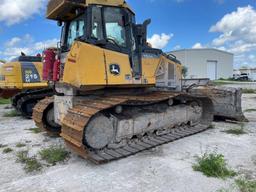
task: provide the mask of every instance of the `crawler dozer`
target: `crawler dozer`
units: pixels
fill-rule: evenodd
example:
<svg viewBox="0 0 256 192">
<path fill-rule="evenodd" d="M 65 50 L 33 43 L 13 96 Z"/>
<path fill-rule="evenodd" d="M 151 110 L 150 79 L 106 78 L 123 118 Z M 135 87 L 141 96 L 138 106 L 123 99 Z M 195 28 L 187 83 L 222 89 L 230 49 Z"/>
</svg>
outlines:
<svg viewBox="0 0 256 192">
<path fill-rule="evenodd" d="M 36 103 L 41 99 L 47 96 L 53 96 L 53 90 L 49 88 L 47 81 L 42 81 L 42 77 L 43 65 L 41 56 L 27 56 L 22 53 L 22 55 L 14 59 L 10 62 L 3 64 L 0 71 L 0 97 L 5 98 L 12 98 L 12 104 L 15 109 L 23 116 L 29 119 L 32 115 L 32 110 Z"/>
<path fill-rule="evenodd" d="M 136 24 L 134 13 L 125 1 L 121 0 L 50 0 L 47 9 L 47 18 L 57 21 L 62 28 L 61 47 L 57 50 L 45 50 L 44 64 L 49 74 L 45 75 L 50 84 L 54 85 L 56 95 L 40 100 L 33 110 L 33 118 L 37 126 L 51 134 L 59 133 L 69 148 L 81 156 L 96 163 L 103 163 L 129 156 L 148 149 L 188 136 L 204 131 L 211 125 L 213 118 L 213 103 L 207 96 L 194 96 L 188 93 L 182 92 L 181 79 L 181 71 L 182 67 L 179 61 L 170 55 L 167 55 L 158 49 L 151 48 L 147 42 L 147 27 L 151 20 L 147 20 L 142 24 Z M 165 81 L 168 87 L 157 87 L 157 82 Z"/>
</svg>

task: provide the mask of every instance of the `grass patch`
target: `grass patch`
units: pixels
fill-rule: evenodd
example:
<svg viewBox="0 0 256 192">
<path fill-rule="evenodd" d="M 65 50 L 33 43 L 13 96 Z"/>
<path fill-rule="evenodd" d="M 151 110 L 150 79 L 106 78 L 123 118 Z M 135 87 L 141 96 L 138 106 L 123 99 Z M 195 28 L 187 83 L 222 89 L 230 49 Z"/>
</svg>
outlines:
<svg viewBox="0 0 256 192">
<path fill-rule="evenodd" d="M 19 152 L 18 152 L 16 156 L 17 156 L 17 162 L 19 162 L 23 164 L 25 164 L 24 169 L 27 173 L 31 172 L 40 171 L 42 168 L 42 164 L 37 160 L 35 156 L 31 157 L 28 156 L 28 151 L 21 151 Z"/>
<path fill-rule="evenodd" d="M 35 127 L 35 128 L 26 129 L 36 134 L 41 133 L 43 131 L 39 128 Z"/>
<path fill-rule="evenodd" d="M 254 89 L 242 89 L 242 93 L 247 94 L 255 94 L 256 92 L 256 90 Z"/>
<path fill-rule="evenodd" d="M 256 192 L 256 181 L 252 181 L 244 179 L 237 179 L 236 182 L 236 184 L 241 192 Z"/>
<path fill-rule="evenodd" d="M 245 110 L 243 111 L 245 112 L 256 112 L 256 109 L 247 109 Z"/>
<path fill-rule="evenodd" d="M 203 156 L 199 157 L 197 157 L 197 163 L 193 165 L 193 170 L 195 171 L 199 171 L 201 172 L 208 177 L 214 177 L 224 179 L 235 176 L 236 174 L 234 171 L 229 168 L 228 167 L 223 155 L 222 154 L 210 153 L 212 154 L 205 153 Z"/>
<path fill-rule="evenodd" d="M 31 157 L 26 160 L 24 169 L 25 169 L 26 172 L 30 172 L 39 171 L 42 169 L 42 164 L 37 160 L 35 156 L 33 157 Z"/>
<path fill-rule="evenodd" d="M 239 135 L 247 134 L 247 133 L 244 129 L 244 124 L 242 123 L 241 122 L 240 127 L 236 128 L 232 128 L 224 131 L 222 131 L 228 134 Z"/>
<path fill-rule="evenodd" d="M 228 130 L 222 131 L 228 134 L 238 135 L 242 135 L 247 133 L 243 130 L 245 129 L 241 127 L 242 128 L 233 128 Z"/>
<path fill-rule="evenodd" d="M 3 151 L 4 155 L 5 154 L 9 153 L 13 151 L 13 149 L 9 148 L 5 148 Z"/>
<path fill-rule="evenodd" d="M 28 158 L 28 151 L 27 150 L 25 151 L 20 151 L 16 154 L 17 160 L 16 161 L 21 163 L 25 163 Z"/>
<path fill-rule="evenodd" d="M 16 117 L 21 115 L 15 110 L 11 110 L 11 111 L 5 113 L 4 116 L 5 117 Z"/>
<path fill-rule="evenodd" d="M 26 144 L 22 143 L 18 143 L 17 142 L 16 147 L 21 148 L 26 146 Z"/>
<path fill-rule="evenodd" d="M 224 85 L 233 84 L 236 82 L 232 81 L 227 81 L 219 80 L 215 80 L 217 81 L 212 81 L 213 85 L 217 86 Z"/>
<path fill-rule="evenodd" d="M 10 99 L 6 99 L 0 98 L 0 105 L 10 104 L 11 102 L 11 100 Z"/>
<path fill-rule="evenodd" d="M 52 146 L 46 149 L 41 150 L 39 153 L 42 159 L 46 161 L 48 163 L 52 165 L 56 165 L 56 163 L 65 161 L 69 156 L 69 153 L 62 147 Z"/>
</svg>

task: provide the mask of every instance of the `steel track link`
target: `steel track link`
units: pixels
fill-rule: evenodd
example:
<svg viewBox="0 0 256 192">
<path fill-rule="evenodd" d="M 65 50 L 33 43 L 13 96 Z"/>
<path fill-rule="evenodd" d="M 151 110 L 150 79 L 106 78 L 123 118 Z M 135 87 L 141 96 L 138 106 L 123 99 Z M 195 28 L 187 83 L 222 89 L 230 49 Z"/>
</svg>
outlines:
<svg viewBox="0 0 256 192">
<path fill-rule="evenodd" d="M 107 148 L 100 150 L 93 150 L 88 148 L 83 142 L 83 136 L 84 130 L 92 117 L 98 113 L 105 110 L 112 108 L 118 105 L 129 105 L 129 103 L 148 102 L 159 102 L 167 100 L 175 97 L 180 95 L 176 93 L 160 92 L 156 93 L 153 93 L 141 96 L 121 96 L 111 97 L 107 96 L 94 99 L 88 100 L 80 105 L 76 106 L 69 110 L 62 123 L 62 131 L 61 135 L 65 141 L 68 147 L 75 151 L 79 155 L 83 157 L 92 161 L 97 164 L 104 163 L 122 158 L 133 155 L 139 152 L 156 147 L 157 146 L 174 141 L 206 130 L 210 125 L 212 121 L 213 114 L 212 103 L 206 98 L 201 98 L 203 105 L 203 114 L 201 123 L 196 126 L 192 127 L 185 126 L 173 129 L 170 133 L 164 135 L 158 136 L 156 135 L 152 136 L 148 136 L 141 139 L 134 139 L 129 141 L 126 146 L 113 149 Z"/>
<path fill-rule="evenodd" d="M 34 94 L 28 95 L 23 97 L 18 101 L 16 109 L 20 112 L 23 117 L 27 118 L 31 118 L 32 116 L 33 115 L 29 113 L 29 112 L 25 110 L 25 104 L 29 102 L 34 102 L 36 103 L 46 97 L 49 97 L 53 95 L 53 93 L 43 93 L 45 94 L 32 95 Z"/>
<path fill-rule="evenodd" d="M 47 127 L 50 125 L 45 124 L 43 117 L 44 117 L 44 113 L 50 105 L 54 103 L 54 98 L 53 96 L 51 97 L 47 97 L 44 99 L 43 99 L 36 104 L 33 110 L 33 119 L 37 127 L 41 129 L 42 131 L 46 131 L 50 136 L 59 136 L 60 133 L 58 132 L 53 132 L 48 130 L 51 130 L 51 127 Z"/>
</svg>

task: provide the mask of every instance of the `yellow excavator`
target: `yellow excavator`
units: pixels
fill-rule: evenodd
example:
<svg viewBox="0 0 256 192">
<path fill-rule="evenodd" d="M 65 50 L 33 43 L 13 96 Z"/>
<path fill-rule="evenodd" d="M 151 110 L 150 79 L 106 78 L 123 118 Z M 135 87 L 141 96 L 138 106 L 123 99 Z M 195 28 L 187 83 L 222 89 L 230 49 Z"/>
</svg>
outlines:
<svg viewBox="0 0 256 192">
<path fill-rule="evenodd" d="M 33 111 L 33 118 L 37 126 L 51 133 L 59 133 L 69 147 L 81 156 L 91 160 L 96 163 L 103 163 L 122 158 L 205 130 L 210 126 L 213 118 L 213 105 L 210 98 L 203 96 L 195 96 L 181 91 L 181 63 L 171 55 L 167 55 L 158 49 L 151 48 L 147 42 L 147 27 L 151 20 L 147 20 L 142 24 L 136 24 L 134 13 L 125 1 L 121 0 L 51 0 L 48 2 L 47 15 L 48 19 L 56 20 L 62 28 L 61 47 L 57 50 L 46 50 L 43 57 L 45 67 L 49 73 L 44 75 L 55 90 L 55 95 L 38 102 Z M 167 87 L 156 87 L 157 83 L 167 84 Z"/>
<path fill-rule="evenodd" d="M 7 63 L 3 64 L 0 70 L 0 97 L 5 98 L 12 98 L 12 104 L 14 108 L 18 111 L 25 117 L 30 118 L 32 115 L 32 110 L 34 106 L 38 101 L 38 100 L 42 99 L 47 96 L 52 96 L 53 94 L 52 89 L 48 88 L 48 84 L 47 81 L 42 81 L 42 75 L 43 67 L 42 58 L 40 55 L 36 56 L 26 56 L 23 52 L 20 56 Z"/>
</svg>

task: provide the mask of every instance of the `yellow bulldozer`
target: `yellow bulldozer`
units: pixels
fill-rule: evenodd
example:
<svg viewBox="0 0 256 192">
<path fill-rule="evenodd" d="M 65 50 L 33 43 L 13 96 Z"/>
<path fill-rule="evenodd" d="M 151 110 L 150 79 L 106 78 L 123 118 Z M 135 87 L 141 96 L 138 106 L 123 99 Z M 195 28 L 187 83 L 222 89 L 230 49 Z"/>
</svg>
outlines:
<svg viewBox="0 0 256 192">
<path fill-rule="evenodd" d="M 202 94 L 192 94 L 182 88 L 182 65 L 174 56 L 165 54 L 161 50 L 152 48 L 147 42 L 147 27 L 150 23 L 150 19 L 141 24 L 136 24 L 135 14 L 124 0 L 49 0 L 47 10 L 47 18 L 57 21 L 58 25 L 62 26 L 61 47 L 56 50 L 46 50 L 44 54 L 44 66 L 49 73 L 43 74 L 55 90 L 55 95 L 42 100 L 36 105 L 33 111 L 33 118 L 37 126 L 51 134 L 59 133 L 69 148 L 81 156 L 97 163 L 103 163 L 129 156 L 137 153 L 175 140 L 201 132 L 209 128 L 213 120 L 214 108 L 212 100 L 209 96 Z"/>
<path fill-rule="evenodd" d="M 14 108 L 18 111 L 25 117 L 30 118 L 32 115 L 32 110 L 34 106 L 39 100 L 44 98 L 44 97 L 53 95 L 52 89 L 48 88 L 48 81 L 42 81 L 42 74 L 43 66 L 42 59 L 40 55 L 36 56 L 26 56 L 23 52 L 21 55 L 13 60 L 2 65 L 0 71 L 0 97 L 8 99 L 8 98 L 12 98 L 12 104 Z"/>
</svg>

